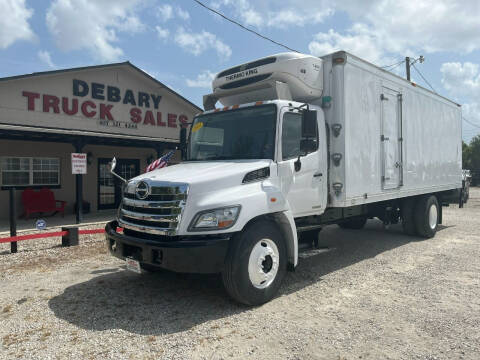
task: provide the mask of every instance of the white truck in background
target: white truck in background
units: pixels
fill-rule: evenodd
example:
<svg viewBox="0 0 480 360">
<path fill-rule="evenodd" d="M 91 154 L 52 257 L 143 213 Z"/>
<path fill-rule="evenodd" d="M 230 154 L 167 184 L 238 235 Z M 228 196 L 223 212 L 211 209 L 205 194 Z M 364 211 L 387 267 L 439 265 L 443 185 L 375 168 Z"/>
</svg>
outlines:
<svg viewBox="0 0 480 360">
<path fill-rule="evenodd" d="M 238 302 L 253 305 L 262 304 L 275 296 L 287 271 L 297 267 L 299 249 L 316 245 L 320 229 L 325 225 L 336 224 L 343 228 L 361 229 L 369 218 L 377 217 L 387 224 L 403 223 L 405 234 L 431 238 L 442 221 L 442 207 L 461 200 L 462 177 L 461 110 L 460 105 L 343 51 L 321 57 L 292 53 L 277 54 L 222 71 L 213 79 L 213 93 L 204 97 L 205 111 L 194 118 L 187 141 L 185 131 L 180 132 L 185 162 L 138 176 L 127 183 L 117 219 L 106 225 L 106 241 L 112 255 L 125 260 L 137 268 L 161 268 L 179 272 L 221 273 L 226 290 Z M 122 233 L 117 231 L 117 226 L 124 228 Z M 223 107 L 214 107 L 219 100 Z"/>
</svg>

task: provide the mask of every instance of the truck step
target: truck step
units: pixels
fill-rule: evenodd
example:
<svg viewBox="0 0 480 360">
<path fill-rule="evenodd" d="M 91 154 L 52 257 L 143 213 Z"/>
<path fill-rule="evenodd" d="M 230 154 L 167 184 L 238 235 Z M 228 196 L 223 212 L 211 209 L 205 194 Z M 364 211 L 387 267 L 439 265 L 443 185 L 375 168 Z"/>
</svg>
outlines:
<svg viewBox="0 0 480 360">
<path fill-rule="evenodd" d="M 311 248 L 299 249 L 299 252 L 298 257 L 302 259 L 304 259 L 319 255 L 320 254 L 333 251 L 336 248 L 327 248 L 329 247 L 321 248 L 315 248 L 309 247 Z"/>
</svg>

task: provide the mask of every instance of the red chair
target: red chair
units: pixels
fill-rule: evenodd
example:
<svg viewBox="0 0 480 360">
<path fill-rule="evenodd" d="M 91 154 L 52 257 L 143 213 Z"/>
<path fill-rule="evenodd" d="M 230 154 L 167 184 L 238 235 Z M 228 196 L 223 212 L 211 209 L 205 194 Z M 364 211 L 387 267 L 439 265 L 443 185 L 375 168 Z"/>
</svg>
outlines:
<svg viewBox="0 0 480 360">
<path fill-rule="evenodd" d="M 30 214 L 35 213 L 53 212 L 52 216 L 59 212 L 64 216 L 66 201 L 56 200 L 53 193 L 50 189 L 44 188 L 39 191 L 35 191 L 31 189 L 25 189 L 22 195 L 22 201 L 24 209 L 24 214 L 26 219 L 28 219 Z"/>
</svg>

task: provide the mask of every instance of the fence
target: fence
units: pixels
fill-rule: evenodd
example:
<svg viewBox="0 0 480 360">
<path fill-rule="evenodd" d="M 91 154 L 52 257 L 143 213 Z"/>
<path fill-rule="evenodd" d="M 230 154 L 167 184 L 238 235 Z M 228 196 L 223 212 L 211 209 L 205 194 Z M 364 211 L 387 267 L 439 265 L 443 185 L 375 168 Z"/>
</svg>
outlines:
<svg viewBox="0 0 480 360">
<path fill-rule="evenodd" d="M 78 245 L 79 241 L 79 235 L 96 234 L 101 234 L 105 232 L 104 228 L 96 229 L 89 229 L 81 230 L 77 227 L 62 227 L 62 231 L 43 233 L 38 233 L 22 235 L 18 235 L 2 238 L 0 238 L 0 243 L 11 243 L 11 253 L 17 253 L 17 242 L 20 241 L 36 239 L 42 238 L 61 237 L 62 239 L 62 246 L 71 246 Z M 124 230 L 121 228 L 117 228 L 117 232 Z"/>
</svg>

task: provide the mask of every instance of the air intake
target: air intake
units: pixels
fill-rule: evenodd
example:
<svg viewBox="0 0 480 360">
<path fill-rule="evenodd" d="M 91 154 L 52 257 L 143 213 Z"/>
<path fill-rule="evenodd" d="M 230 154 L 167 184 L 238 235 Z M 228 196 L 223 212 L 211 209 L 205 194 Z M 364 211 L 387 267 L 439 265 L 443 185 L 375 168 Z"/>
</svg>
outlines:
<svg viewBox="0 0 480 360">
<path fill-rule="evenodd" d="M 270 169 L 269 167 L 265 167 L 260 169 L 252 171 L 246 174 L 243 179 L 242 183 L 244 184 L 248 183 L 262 180 L 267 178 L 270 177 Z"/>
</svg>

